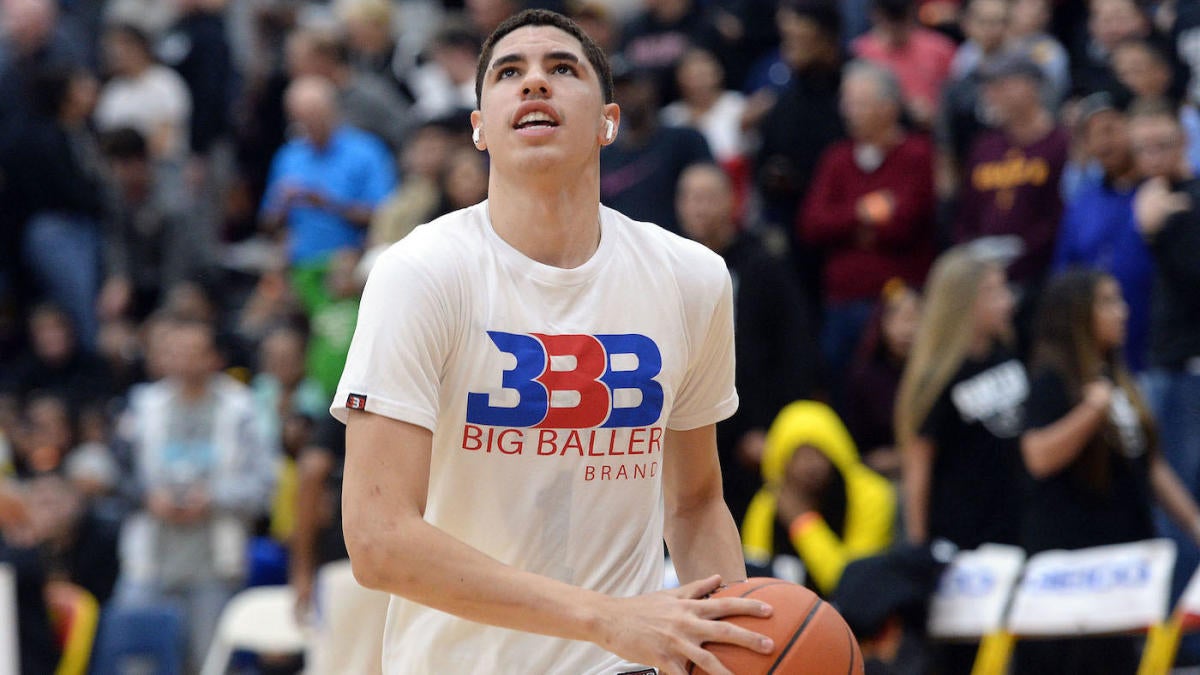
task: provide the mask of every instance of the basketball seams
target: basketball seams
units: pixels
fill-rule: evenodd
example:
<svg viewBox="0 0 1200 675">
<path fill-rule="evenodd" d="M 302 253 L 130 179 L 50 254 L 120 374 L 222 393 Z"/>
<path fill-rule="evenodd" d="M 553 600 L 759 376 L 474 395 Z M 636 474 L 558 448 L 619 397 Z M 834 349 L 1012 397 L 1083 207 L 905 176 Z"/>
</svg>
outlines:
<svg viewBox="0 0 1200 675">
<path fill-rule="evenodd" d="M 818 598 L 801 624 L 793 634 L 786 646 L 782 649 L 776 660 L 768 671 L 766 675 L 773 675 L 791 648 L 793 647 L 808 625 L 826 603 Z"/>
<path fill-rule="evenodd" d="M 759 590 L 767 587 L 781 585 L 793 585 L 789 582 L 781 581 L 774 581 L 753 586 L 736 597 L 745 598 Z M 687 675 L 693 675 L 696 664 L 690 660 L 687 669 Z M 745 581 L 735 583 L 748 583 Z M 711 594 L 705 598 L 711 597 Z M 718 589 L 718 592 L 723 589 Z"/>
<path fill-rule="evenodd" d="M 828 604 L 811 592 L 790 582 L 776 579 L 754 578 L 724 587 L 705 597 L 715 596 L 747 599 L 762 596 L 757 590 L 768 588 L 767 597 L 772 597 L 777 602 L 784 602 L 785 611 L 773 617 L 770 635 L 775 638 L 776 645 L 783 645 L 773 659 L 768 655 L 755 655 L 751 658 L 722 644 L 703 646 L 714 653 L 734 659 L 740 669 L 765 675 L 782 675 L 796 668 L 808 671 L 810 666 L 821 666 L 821 672 L 838 672 L 843 664 L 847 666 L 847 675 L 862 672 L 862 665 L 853 634 L 831 604 L 829 612 L 823 612 L 822 606 Z M 838 642 L 836 624 L 846 631 L 849 655 L 833 646 Z M 690 660 L 686 666 L 688 675 L 706 672 Z M 787 624 L 796 627 L 789 637 L 786 631 Z M 808 592 L 792 591 L 790 587 L 796 587 Z M 814 640 L 827 646 L 818 648 Z M 738 583 L 747 584 L 741 589 L 736 588 Z M 797 656 L 790 657 L 794 649 Z M 780 586 L 771 591 L 770 586 Z"/>
<path fill-rule="evenodd" d="M 789 582 L 782 581 L 765 583 L 754 586 L 737 597 L 744 598 L 762 589 L 779 585 L 794 585 Z"/>
</svg>

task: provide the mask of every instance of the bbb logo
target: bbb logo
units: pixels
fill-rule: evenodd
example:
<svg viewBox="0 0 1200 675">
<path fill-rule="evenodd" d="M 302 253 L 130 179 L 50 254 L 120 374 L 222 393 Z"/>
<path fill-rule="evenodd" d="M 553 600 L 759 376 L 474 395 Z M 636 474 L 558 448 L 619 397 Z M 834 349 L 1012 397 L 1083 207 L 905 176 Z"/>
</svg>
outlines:
<svg viewBox="0 0 1200 675">
<path fill-rule="evenodd" d="M 664 396 L 661 384 L 654 379 L 662 369 L 662 358 L 657 344 L 646 336 L 638 334 L 589 335 L 583 334 L 545 335 L 488 331 L 488 336 L 500 351 L 515 357 L 516 365 L 502 374 L 502 387 L 517 392 L 519 399 L 515 407 L 494 406 L 488 393 L 474 392 L 468 393 L 466 421 L 471 424 L 509 427 L 571 429 L 597 427 L 615 428 L 648 426 L 658 421 L 662 411 Z M 615 394 L 619 389 L 640 391 L 641 399 L 637 406 L 618 407 Z M 572 406 L 550 405 L 554 392 L 572 392 L 578 395 L 578 402 Z M 555 357 L 573 357 L 575 363 L 568 370 L 560 367 L 571 359 Z M 614 368 L 614 357 L 618 357 L 620 368 Z"/>
</svg>

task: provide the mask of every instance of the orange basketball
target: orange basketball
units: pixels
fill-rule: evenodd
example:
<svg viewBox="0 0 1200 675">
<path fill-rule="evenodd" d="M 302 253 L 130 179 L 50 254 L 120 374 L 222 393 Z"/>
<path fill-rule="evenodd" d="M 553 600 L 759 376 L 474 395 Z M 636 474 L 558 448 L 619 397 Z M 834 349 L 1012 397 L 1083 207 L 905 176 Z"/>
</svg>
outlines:
<svg viewBox="0 0 1200 675">
<path fill-rule="evenodd" d="M 736 675 L 844 675 L 864 672 L 863 659 L 856 640 L 846 623 L 835 609 L 803 586 L 773 578 L 753 578 L 732 584 L 713 594 L 712 598 L 731 597 L 751 598 L 765 602 L 773 607 L 773 614 L 767 618 L 744 616 L 729 617 L 724 619 L 771 638 L 776 649 L 769 655 L 763 655 L 741 647 L 727 644 L 709 644 L 705 647 Z M 700 674 L 707 672 L 689 663 L 689 673 Z"/>
</svg>

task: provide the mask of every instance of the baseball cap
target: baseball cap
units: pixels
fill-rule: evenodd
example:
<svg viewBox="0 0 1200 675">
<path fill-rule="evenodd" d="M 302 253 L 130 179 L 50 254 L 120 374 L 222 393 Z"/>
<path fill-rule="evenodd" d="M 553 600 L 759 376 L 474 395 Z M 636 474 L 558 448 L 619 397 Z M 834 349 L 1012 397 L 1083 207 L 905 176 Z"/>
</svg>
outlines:
<svg viewBox="0 0 1200 675">
<path fill-rule="evenodd" d="M 1081 99 L 1078 105 L 1078 116 L 1077 120 L 1078 128 L 1083 128 L 1090 118 L 1102 112 L 1109 111 L 1121 112 L 1111 92 L 1105 91 L 1097 91 Z"/>
</svg>

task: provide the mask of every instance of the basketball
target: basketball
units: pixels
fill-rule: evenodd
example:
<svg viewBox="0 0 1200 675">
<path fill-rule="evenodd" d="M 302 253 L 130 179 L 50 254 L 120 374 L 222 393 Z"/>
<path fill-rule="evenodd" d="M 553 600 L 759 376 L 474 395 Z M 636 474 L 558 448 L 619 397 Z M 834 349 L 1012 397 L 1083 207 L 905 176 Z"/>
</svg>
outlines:
<svg viewBox="0 0 1200 675">
<path fill-rule="evenodd" d="M 834 608 L 805 587 L 775 578 L 752 578 L 729 585 L 713 594 L 711 598 L 736 597 L 760 600 L 772 606 L 774 611 L 769 618 L 734 616 L 724 619 L 770 638 L 776 649 L 768 656 L 738 646 L 726 644 L 710 644 L 705 647 L 736 675 L 842 675 L 863 673 L 864 665 L 857 641 L 841 616 Z M 699 675 L 707 672 L 691 663 L 688 672 Z"/>
</svg>

